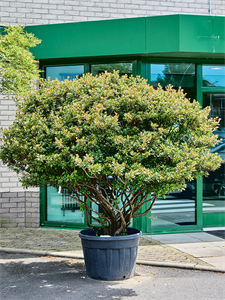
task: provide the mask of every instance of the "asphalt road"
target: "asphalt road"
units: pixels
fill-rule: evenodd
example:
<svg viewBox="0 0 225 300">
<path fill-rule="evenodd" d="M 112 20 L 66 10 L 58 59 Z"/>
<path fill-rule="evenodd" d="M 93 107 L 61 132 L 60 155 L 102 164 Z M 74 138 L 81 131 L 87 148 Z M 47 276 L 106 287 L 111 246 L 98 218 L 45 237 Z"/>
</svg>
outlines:
<svg viewBox="0 0 225 300">
<path fill-rule="evenodd" d="M 52 257 L 41 257 L 22 254 L 14 254 L 0 253 L 0 286 L 1 284 L 0 297 L 1 300 L 34 300 L 38 299 L 47 300 L 66 299 L 85 300 L 97 300 L 101 299 L 112 300 L 140 299 L 141 300 L 149 299 L 182 300 L 206 300 L 225 299 L 225 274 L 212 272 L 165 268 L 145 266 L 137 266 L 135 276 L 129 280 L 111 282 L 94 280 L 87 277 L 84 264 L 82 260 L 68 259 Z"/>
</svg>

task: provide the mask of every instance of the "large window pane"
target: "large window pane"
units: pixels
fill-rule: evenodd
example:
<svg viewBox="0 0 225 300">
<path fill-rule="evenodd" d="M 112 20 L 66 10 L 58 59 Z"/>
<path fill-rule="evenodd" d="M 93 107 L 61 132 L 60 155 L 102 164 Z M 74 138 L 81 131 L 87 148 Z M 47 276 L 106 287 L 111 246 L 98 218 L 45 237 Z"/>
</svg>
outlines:
<svg viewBox="0 0 225 300">
<path fill-rule="evenodd" d="M 196 192 L 195 194 L 196 186 L 195 181 L 187 182 L 187 187 L 185 191 L 181 192 L 175 192 L 170 194 L 166 196 L 166 199 L 157 199 L 153 207 L 151 215 L 152 219 L 152 228 L 163 227 L 178 227 L 182 225 L 196 225 Z"/>
<path fill-rule="evenodd" d="M 224 162 L 219 169 L 215 171 L 210 173 L 208 177 L 203 178 L 203 212 L 208 213 L 225 212 L 225 183 Z M 221 94 L 203 93 L 203 107 L 210 106 L 211 108 L 210 117 L 218 117 L 221 119 L 220 123 L 220 127 L 213 133 L 218 135 L 218 139 L 222 140 L 215 146 L 210 151 L 214 153 L 216 152 L 220 155 L 223 160 L 225 160 L 225 94 Z"/>
<path fill-rule="evenodd" d="M 77 201 L 72 198 L 68 196 L 58 192 L 55 188 L 51 187 L 47 187 L 47 221 L 62 222 L 66 222 L 78 224 L 84 224 L 84 212 L 80 210 L 80 208 Z"/>
<path fill-rule="evenodd" d="M 60 81 L 64 81 L 66 79 L 72 80 L 78 76 L 78 77 L 82 75 L 84 72 L 84 66 L 82 65 L 78 65 L 76 66 L 63 66 L 51 67 L 47 67 L 45 68 L 46 74 L 46 79 L 50 78 L 50 80 L 55 80 L 56 78 Z"/>
<path fill-rule="evenodd" d="M 203 71 L 203 86 L 214 87 L 225 87 L 225 66 L 214 66 L 205 65 L 203 68 L 202 73 Z"/>
<path fill-rule="evenodd" d="M 99 64 L 91 65 L 91 72 L 94 76 L 99 74 L 105 71 L 112 72 L 115 70 L 119 70 L 119 74 L 122 75 L 126 74 L 131 75 L 132 73 L 132 63 L 114 63 L 110 64 Z"/>
<path fill-rule="evenodd" d="M 164 87 L 170 84 L 171 85 L 176 89 L 180 87 L 183 87 L 182 88 L 187 95 L 186 97 L 193 99 L 197 98 L 196 97 L 195 86 L 195 64 L 189 63 L 191 64 L 179 63 L 168 63 L 166 64 L 151 64 L 151 85 L 152 85 L 157 88 L 158 84 L 159 84 Z"/>
</svg>

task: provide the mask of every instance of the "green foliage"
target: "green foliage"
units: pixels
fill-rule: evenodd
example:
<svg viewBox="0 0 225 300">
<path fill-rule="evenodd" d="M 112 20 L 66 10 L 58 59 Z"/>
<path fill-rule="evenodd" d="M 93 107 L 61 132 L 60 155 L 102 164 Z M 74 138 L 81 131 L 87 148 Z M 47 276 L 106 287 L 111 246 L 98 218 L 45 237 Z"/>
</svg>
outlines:
<svg viewBox="0 0 225 300">
<path fill-rule="evenodd" d="M 35 82 L 39 77 L 39 71 L 37 65 L 37 63 L 29 50 L 32 47 L 34 47 L 41 42 L 41 41 L 32 34 L 24 32 L 24 27 L 20 26 L 9 26 L 4 27 L 4 32 L 0 36 L 0 72 L 1 82 L 0 93 L 15 93 L 18 95 L 23 95 L 32 88 L 34 87 Z"/>
<path fill-rule="evenodd" d="M 101 74 L 99 73 L 104 73 L 105 71 L 113 73 L 113 71 L 118 70 L 120 75 L 128 74 L 131 75 L 132 73 L 132 63 L 113 63 L 111 64 L 96 64 L 91 65 L 91 72 L 93 76 Z"/>
<path fill-rule="evenodd" d="M 212 154 L 208 148 L 213 146 L 218 142 L 217 136 L 212 133 L 217 128 L 219 120 L 208 118 L 210 108 L 202 109 L 196 100 L 192 104 L 179 89 L 178 93 L 169 86 L 165 90 L 160 87 L 156 90 L 147 84 L 145 79 L 124 76 L 120 77 L 118 72 L 106 73 L 94 77 L 90 73 L 71 81 L 60 82 L 56 80 L 51 82 L 42 82 L 40 89 L 26 95 L 23 101 L 18 103 L 18 108 L 16 118 L 12 126 L 8 129 L 3 130 L 2 144 L 0 157 L 6 165 L 15 171 L 22 174 L 21 181 L 24 187 L 39 186 L 44 183 L 57 188 L 59 186 L 71 192 L 70 196 L 77 200 L 85 210 L 87 223 L 90 216 L 96 221 L 108 226 L 105 230 L 106 234 L 116 235 L 120 234 L 129 226 L 132 218 L 147 214 L 151 209 L 157 197 L 163 197 L 167 193 L 185 188 L 185 181 L 205 175 L 219 167 L 222 159 L 216 154 Z M 138 212 L 145 202 L 149 203 L 148 208 L 142 213 Z M 94 209 L 92 204 L 96 204 L 101 208 L 100 212 Z M 85 196 L 82 202 L 80 196 Z"/>
</svg>

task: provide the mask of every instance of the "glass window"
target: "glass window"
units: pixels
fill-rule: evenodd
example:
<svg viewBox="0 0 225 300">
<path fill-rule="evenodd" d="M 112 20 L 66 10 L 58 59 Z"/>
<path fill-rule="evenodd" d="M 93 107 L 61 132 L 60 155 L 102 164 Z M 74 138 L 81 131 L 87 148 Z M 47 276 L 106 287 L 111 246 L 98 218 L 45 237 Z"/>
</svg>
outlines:
<svg viewBox="0 0 225 300">
<path fill-rule="evenodd" d="M 193 87 L 195 84 L 195 66 L 194 64 L 190 64 L 178 63 L 180 64 L 173 63 L 170 63 L 166 64 L 152 64 L 151 67 L 151 84 L 154 86 L 158 86 L 159 82 L 162 86 L 166 86 L 170 84 L 174 86 L 175 87 Z"/>
<path fill-rule="evenodd" d="M 99 64 L 91 65 L 91 73 L 95 76 L 105 71 L 112 72 L 115 70 L 119 70 L 119 74 L 122 75 L 126 74 L 131 75 L 132 73 L 132 63 L 113 63 L 111 64 Z"/>
<path fill-rule="evenodd" d="M 152 222 L 152 228 L 163 227 L 178 227 L 182 225 L 195 225 L 196 223 L 196 181 L 194 180 L 191 182 L 187 182 L 187 187 L 184 191 L 180 192 L 175 192 L 170 194 L 166 196 L 166 199 L 157 199 L 153 207 L 151 214 L 152 219 L 151 224 Z"/>
<path fill-rule="evenodd" d="M 189 63 L 190 64 L 182 63 L 167 63 L 165 64 L 151 64 L 151 85 L 152 85 L 157 88 L 158 84 L 159 84 L 164 87 L 170 84 L 171 85 L 177 90 L 179 87 L 183 87 L 182 88 L 187 95 L 188 98 L 194 99 L 196 98 L 195 83 L 195 64 Z"/>
<path fill-rule="evenodd" d="M 78 224 L 84 224 L 84 212 L 80 210 L 80 208 L 78 202 L 74 199 L 68 196 L 58 192 L 55 188 L 51 187 L 47 187 L 47 221 L 62 222 L 66 222 Z"/>
<path fill-rule="evenodd" d="M 225 87 L 225 66 L 214 66 L 205 65 L 203 68 L 202 73 L 203 71 L 203 86 L 210 87 Z"/>
<path fill-rule="evenodd" d="M 225 212 L 225 183 L 224 162 L 221 167 L 217 170 L 213 172 L 210 172 L 208 177 L 203 177 L 203 213 L 214 213 Z M 220 127 L 213 133 L 219 136 L 220 142 L 211 149 L 211 153 L 218 153 L 224 161 L 225 159 L 225 94 L 203 93 L 203 107 L 210 106 L 211 108 L 210 117 L 220 117 Z"/>
<path fill-rule="evenodd" d="M 196 180 L 191 182 L 187 182 L 187 187 L 185 191 L 172 193 L 166 196 L 166 199 L 158 199 L 153 207 L 151 214 L 152 220 L 152 228 L 163 227 L 178 227 L 182 225 L 196 225 Z M 165 64 L 151 64 L 151 83 L 155 88 L 159 84 L 164 87 L 170 84 L 177 90 L 180 86 L 187 95 L 186 96 L 187 98 L 194 99 L 196 98 L 195 81 L 195 64 L 189 63 L 190 64 L 180 63 L 167 63 Z"/>
<path fill-rule="evenodd" d="M 84 66 L 82 65 L 79 65 L 75 66 L 64 66 L 50 67 L 46 67 L 45 72 L 46 70 L 46 79 L 50 78 L 50 80 L 55 80 L 56 78 L 60 81 L 63 81 L 67 79 L 72 80 L 78 76 L 79 78 L 84 72 Z"/>
</svg>

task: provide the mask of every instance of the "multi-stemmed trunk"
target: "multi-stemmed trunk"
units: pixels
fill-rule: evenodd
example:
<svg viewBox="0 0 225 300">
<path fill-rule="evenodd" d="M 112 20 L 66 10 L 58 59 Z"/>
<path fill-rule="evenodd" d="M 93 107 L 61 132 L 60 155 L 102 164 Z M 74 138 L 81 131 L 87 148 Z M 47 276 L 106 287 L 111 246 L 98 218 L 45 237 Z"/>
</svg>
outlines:
<svg viewBox="0 0 225 300">
<path fill-rule="evenodd" d="M 103 187 L 98 184 L 80 184 L 77 188 L 67 192 L 69 196 L 76 200 L 79 204 L 81 209 L 85 211 L 87 225 L 91 228 L 102 234 L 103 233 L 112 236 L 117 236 L 122 234 L 126 234 L 126 230 L 131 223 L 133 218 L 145 215 L 151 210 L 156 199 L 156 196 L 152 196 L 151 192 L 145 192 L 145 186 L 135 191 L 133 188 L 129 188 L 125 191 L 114 188 L 110 180 L 104 181 L 106 187 Z M 148 202 L 147 209 L 140 213 L 140 208 Z M 92 224 L 92 219 L 100 225 L 98 226 Z M 97 204 L 98 209 L 93 208 L 93 204 Z M 82 195 L 84 197 L 84 201 L 79 199 Z"/>
</svg>

